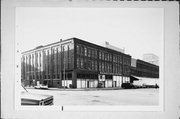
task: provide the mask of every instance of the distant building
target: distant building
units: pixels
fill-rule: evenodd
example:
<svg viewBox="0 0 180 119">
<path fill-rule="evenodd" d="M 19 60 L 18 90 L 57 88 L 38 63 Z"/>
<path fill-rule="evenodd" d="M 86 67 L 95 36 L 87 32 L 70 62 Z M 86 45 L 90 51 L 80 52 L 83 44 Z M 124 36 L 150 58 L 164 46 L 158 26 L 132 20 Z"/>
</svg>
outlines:
<svg viewBox="0 0 180 119">
<path fill-rule="evenodd" d="M 138 59 L 137 60 L 132 58 L 131 63 L 131 71 L 130 82 L 133 82 L 134 85 L 141 85 L 139 86 L 148 85 L 159 85 L 159 66 L 155 65 L 151 63 L 146 62 L 142 60 Z"/>
<path fill-rule="evenodd" d="M 150 53 L 146 54 L 143 55 L 143 60 L 152 64 L 159 65 L 159 57 L 157 55 Z"/>
<path fill-rule="evenodd" d="M 125 53 L 125 49 L 122 49 L 115 46 L 109 44 L 109 42 L 105 41 L 103 44 L 103 46 L 110 49 L 115 50 L 122 53 Z"/>
</svg>

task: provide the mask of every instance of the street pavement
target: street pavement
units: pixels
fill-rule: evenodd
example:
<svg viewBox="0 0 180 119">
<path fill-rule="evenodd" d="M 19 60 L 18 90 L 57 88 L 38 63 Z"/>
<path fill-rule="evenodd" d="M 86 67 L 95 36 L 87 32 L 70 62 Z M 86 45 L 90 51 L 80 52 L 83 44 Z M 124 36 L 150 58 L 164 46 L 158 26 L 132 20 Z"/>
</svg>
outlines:
<svg viewBox="0 0 180 119">
<path fill-rule="evenodd" d="M 46 90 L 30 88 L 27 88 L 28 92 L 33 93 L 40 94 L 53 95 L 54 97 L 54 105 L 141 105 L 146 106 L 150 105 L 154 106 L 158 105 L 159 97 L 159 89 L 150 88 L 142 89 L 117 89 L 115 90 L 111 88 L 109 90 L 105 89 L 63 89 L 53 88 Z"/>
</svg>

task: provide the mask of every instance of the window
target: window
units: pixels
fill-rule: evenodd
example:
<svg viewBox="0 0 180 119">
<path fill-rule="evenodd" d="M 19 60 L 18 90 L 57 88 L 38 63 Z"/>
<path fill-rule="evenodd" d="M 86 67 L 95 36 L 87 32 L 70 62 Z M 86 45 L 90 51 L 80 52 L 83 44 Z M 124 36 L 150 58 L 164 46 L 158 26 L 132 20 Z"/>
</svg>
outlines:
<svg viewBox="0 0 180 119">
<path fill-rule="evenodd" d="M 95 70 L 97 70 L 97 61 L 95 61 Z"/>
<path fill-rule="evenodd" d="M 101 69 L 101 62 L 99 62 L 99 71 L 103 71 Z"/>
<path fill-rule="evenodd" d="M 79 45 L 76 46 L 77 50 L 77 54 L 80 54 L 80 49 Z"/>
<path fill-rule="evenodd" d="M 85 67 L 84 66 L 83 58 L 81 58 L 81 68 Z"/>
<path fill-rule="evenodd" d="M 85 56 L 87 56 L 87 48 L 86 47 L 84 48 Z"/>
<path fill-rule="evenodd" d="M 88 49 L 88 57 L 91 57 L 91 49 Z"/>
<path fill-rule="evenodd" d="M 109 54 L 107 54 L 107 61 L 109 61 Z"/>
<path fill-rule="evenodd" d="M 105 61 L 107 61 L 107 54 L 105 52 L 104 56 L 105 54 Z"/>
<path fill-rule="evenodd" d="M 94 61 L 92 61 L 92 70 L 94 70 Z"/>
<path fill-rule="evenodd" d="M 115 56 L 113 54 L 113 62 L 115 62 Z"/>
<path fill-rule="evenodd" d="M 104 72 L 104 62 L 102 62 L 102 72 Z"/>
<path fill-rule="evenodd" d="M 107 67 L 107 72 L 110 72 L 109 68 L 110 70 L 109 66 L 110 67 L 109 63 L 108 62 Z"/>
<path fill-rule="evenodd" d="M 77 58 L 77 68 L 79 68 L 80 67 L 79 58 Z"/>
<path fill-rule="evenodd" d="M 111 63 L 109 69 L 112 74 L 112 65 Z"/>
<path fill-rule="evenodd" d="M 105 70 L 103 71 L 107 72 L 107 63 L 105 61 L 104 65 L 105 64 L 104 68 L 105 66 Z"/>
<path fill-rule="evenodd" d="M 113 55 L 109 54 L 109 60 L 112 61 L 112 56 Z"/>
<path fill-rule="evenodd" d="M 104 60 L 104 53 L 102 51 L 102 60 Z"/>
<path fill-rule="evenodd" d="M 97 60 L 97 50 L 95 50 L 95 57 Z"/>
<path fill-rule="evenodd" d="M 92 58 L 94 58 L 94 50 L 92 50 Z"/>
<path fill-rule="evenodd" d="M 81 54 L 83 57 L 84 53 L 84 48 L 85 47 L 81 46 Z"/>
<path fill-rule="evenodd" d="M 99 59 L 101 59 L 101 52 L 99 50 Z"/>
</svg>

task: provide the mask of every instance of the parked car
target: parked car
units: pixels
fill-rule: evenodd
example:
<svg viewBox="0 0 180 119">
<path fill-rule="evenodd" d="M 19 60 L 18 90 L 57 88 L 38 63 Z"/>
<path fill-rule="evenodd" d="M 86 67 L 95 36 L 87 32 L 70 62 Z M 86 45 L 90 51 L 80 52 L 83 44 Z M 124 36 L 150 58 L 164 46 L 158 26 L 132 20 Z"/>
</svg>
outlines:
<svg viewBox="0 0 180 119">
<path fill-rule="evenodd" d="M 43 84 L 40 84 L 34 87 L 36 89 L 48 89 L 48 86 Z"/>
<path fill-rule="evenodd" d="M 122 83 L 122 86 L 121 87 L 125 89 L 128 89 L 135 88 L 133 84 L 131 83 Z"/>
<path fill-rule="evenodd" d="M 24 88 L 26 87 L 21 86 L 21 105 L 38 105 L 40 106 L 53 105 L 54 98 L 52 97 L 54 96 L 48 95 L 36 94 L 30 93 Z"/>
</svg>

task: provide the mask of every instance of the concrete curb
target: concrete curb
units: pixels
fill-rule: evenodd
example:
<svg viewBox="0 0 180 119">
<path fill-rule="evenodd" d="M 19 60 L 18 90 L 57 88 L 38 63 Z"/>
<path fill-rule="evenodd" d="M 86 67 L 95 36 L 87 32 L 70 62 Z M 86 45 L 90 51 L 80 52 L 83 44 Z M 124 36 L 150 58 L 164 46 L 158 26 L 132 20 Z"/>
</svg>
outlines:
<svg viewBox="0 0 180 119">
<path fill-rule="evenodd" d="M 36 89 L 37 90 L 51 90 L 64 91 L 93 91 L 106 90 L 121 90 L 124 88 L 117 87 L 119 88 L 115 87 L 117 88 L 90 88 L 76 89 L 69 89 L 65 88 L 67 89 L 61 88 L 55 88 L 41 89 Z M 27 89 L 34 89 L 36 88 L 32 87 L 24 87 Z"/>
</svg>

